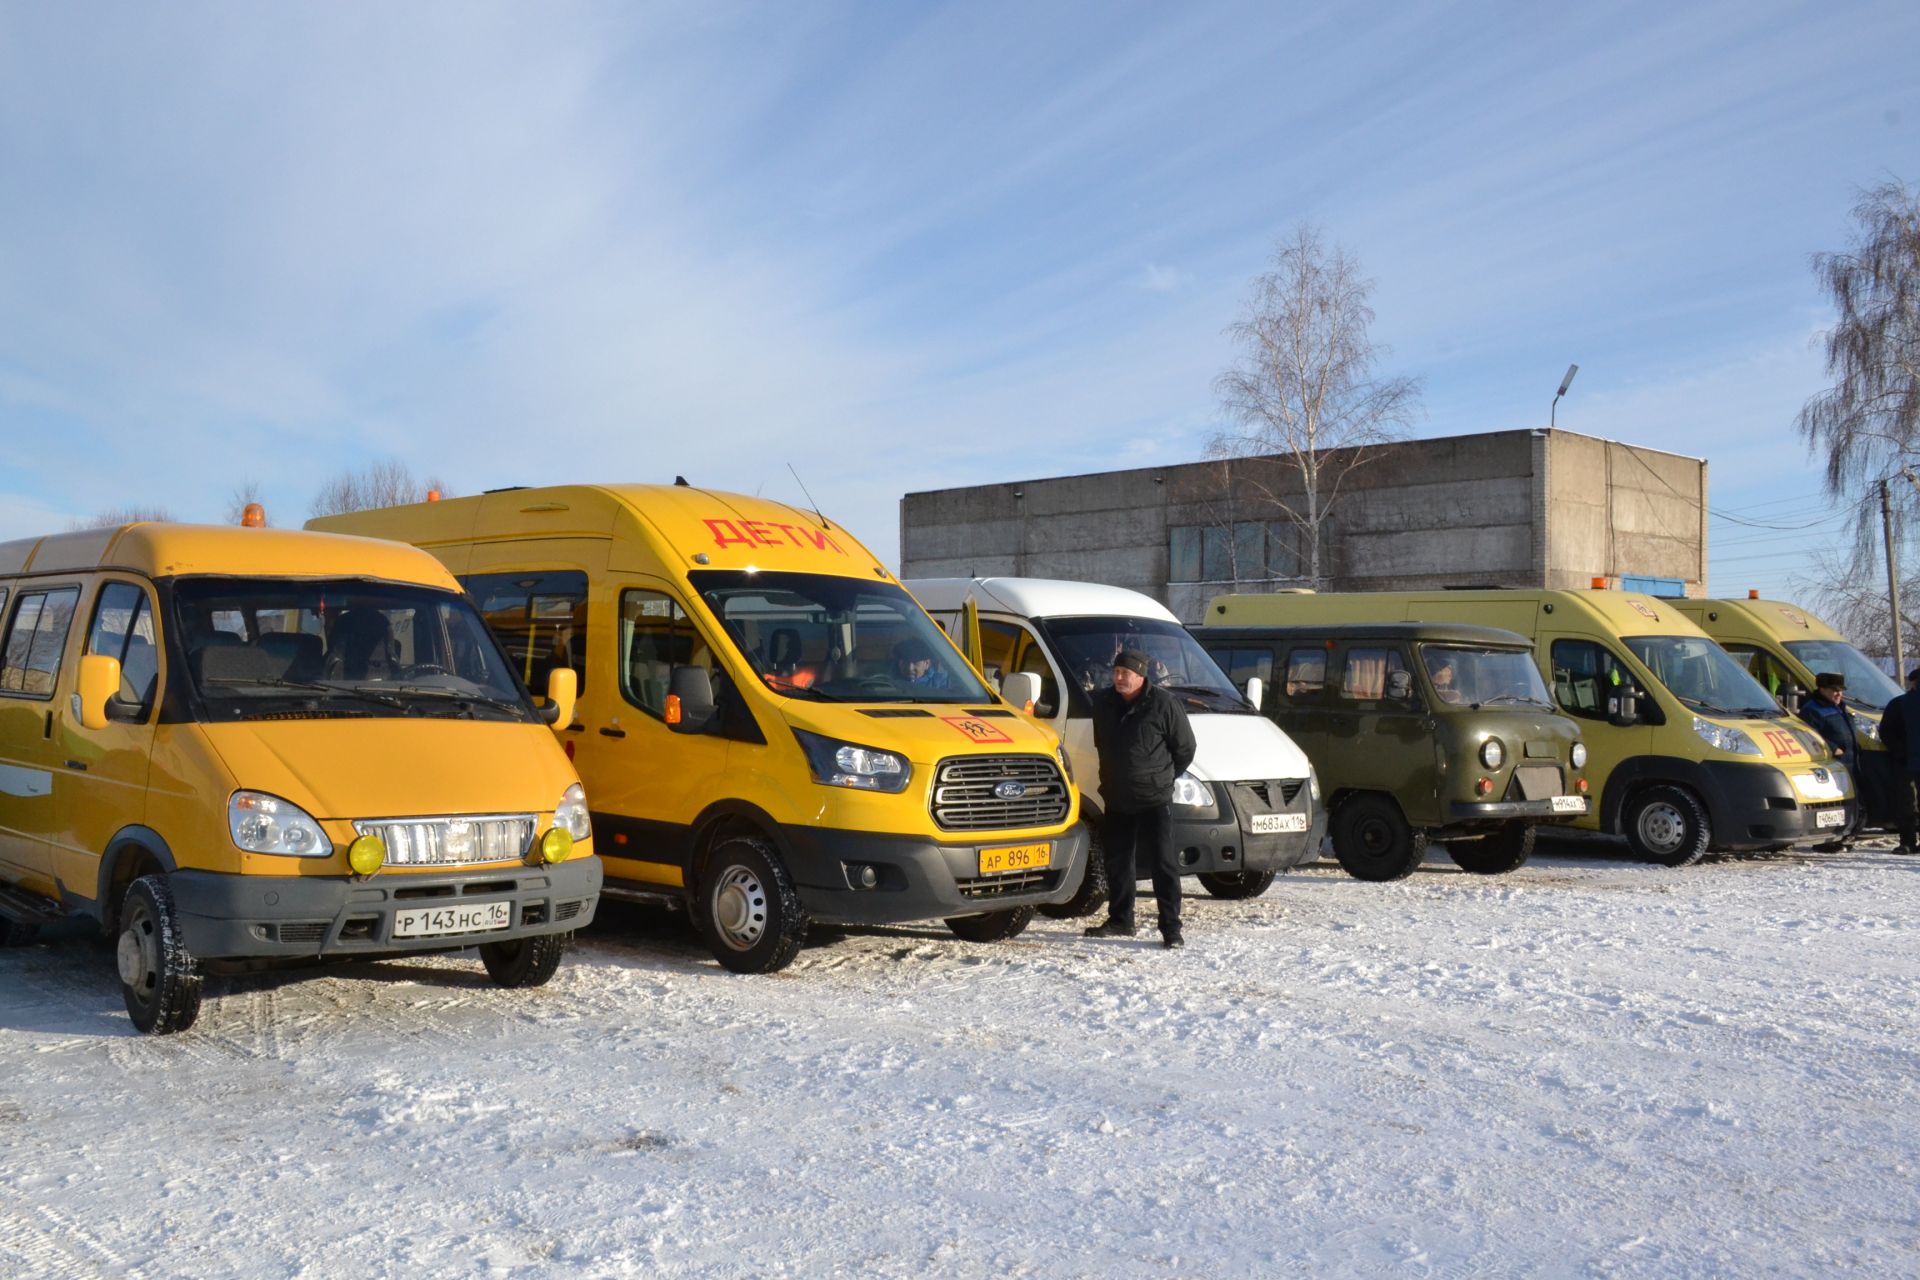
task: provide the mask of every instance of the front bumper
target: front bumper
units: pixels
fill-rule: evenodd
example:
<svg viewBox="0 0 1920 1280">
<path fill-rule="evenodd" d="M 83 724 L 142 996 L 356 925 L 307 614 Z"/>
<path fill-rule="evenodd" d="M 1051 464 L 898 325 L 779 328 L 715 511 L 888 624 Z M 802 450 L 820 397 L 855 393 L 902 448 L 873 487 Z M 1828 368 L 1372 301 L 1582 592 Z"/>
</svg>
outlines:
<svg viewBox="0 0 1920 1280">
<path fill-rule="evenodd" d="M 1852 820 L 1854 801 L 1844 800 L 1810 803 L 1800 800 L 1789 777 L 1772 766 L 1715 761 L 1705 766 L 1711 784 L 1707 798 L 1713 829 L 1713 847 L 1735 851 L 1824 836 L 1839 836 L 1847 830 Z M 1821 815 L 1837 812 L 1846 815 L 1838 820 L 1828 818 L 1825 827 L 1820 822 Z"/>
<path fill-rule="evenodd" d="M 782 829 L 784 853 L 804 908 L 812 919 L 841 924 L 890 924 L 952 917 L 1066 901 L 1079 885 L 1091 842 L 1085 824 L 1079 823 L 1053 837 L 1001 838 L 954 844 L 917 836 L 793 826 Z M 979 874 L 980 850 L 1041 843 L 1053 846 L 1047 868 L 985 876 Z M 859 887 L 857 868 L 872 867 L 879 882 L 871 889 Z"/>
<path fill-rule="evenodd" d="M 1212 813 L 1175 806 L 1171 809 L 1172 847 L 1184 875 L 1274 871 L 1282 872 L 1317 859 L 1326 830 L 1326 813 L 1313 803 L 1308 779 L 1256 783 L 1208 783 L 1216 800 Z M 1251 828 L 1256 815 L 1289 814 L 1305 820 L 1300 830 L 1256 834 Z M 1153 868 L 1143 863 L 1139 872 L 1141 879 L 1150 878 Z M 1281 788 L 1296 786 L 1292 799 L 1286 798 Z"/>
<path fill-rule="evenodd" d="M 1482 802 L 1453 802 L 1450 806 L 1450 815 L 1454 822 L 1466 822 L 1522 818 L 1546 820 L 1574 820 L 1586 815 L 1592 809 L 1589 798 L 1581 795 L 1582 807 L 1577 811 L 1555 809 L 1553 800 Z"/>
<path fill-rule="evenodd" d="M 592 921 L 603 872 L 598 858 L 590 856 L 537 868 L 516 864 L 436 874 L 379 873 L 365 879 L 243 875 L 186 870 L 168 876 L 186 948 L 199 960 L 301 959 L 446 950 L 574 930 Z M 400 938 L 392 936 L 396 911 L 447 906 L 476 907 L 493 901 L 510 904 L 510 926 L 482 933 Z"/>
</svg>

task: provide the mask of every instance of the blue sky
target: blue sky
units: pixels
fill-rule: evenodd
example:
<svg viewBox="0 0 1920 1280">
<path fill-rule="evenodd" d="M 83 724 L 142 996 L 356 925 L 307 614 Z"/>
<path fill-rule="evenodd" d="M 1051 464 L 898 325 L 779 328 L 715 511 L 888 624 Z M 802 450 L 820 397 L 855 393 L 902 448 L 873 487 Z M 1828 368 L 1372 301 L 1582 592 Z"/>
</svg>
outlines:
<svg viewBox="0 0 1920 1280">
<path fill-rule="evenodd" d="M 1920 4 L 1773 4 L 1678 5 L 782 4 L 5 7 L 0 27 L 0 538 L 38 533 L 117 504 L 161 502 L 182 518 L 219 519 L 235 485 L 257 480 L 278 523 L 299 523 L 324 475 L 390 455 L 468 492 L 499 484 L 672 478 L 798 500 L 791 462 L 823 506 L 892 560 L 902 492 L 1192 458 L 1219 422 L 1211 381 L 1231 356 L 1223 332 L 1278 233 L 1306 218 L 1357 254 L 1377 283 L 1375 337 L 1394 347 L 1388 370 L 1425 379 L 1423 435 L 1538 426 L 1568 362 L 1582 366 L 1559 425 L 1709 458 L 1713 509 L 1760 523 L 1800 525 L 1829 514 L 1792 418 L 1825 378 L 1814 342 L 1829 318 L 1807 255 L 1843 245 L 1855 188 L 1891 174 L 1920 181 Z M 1785 591 L 1808 545 L 1838 526 L 1760 530 L 1715 518 L 1712 589 Z"/>
</svg>

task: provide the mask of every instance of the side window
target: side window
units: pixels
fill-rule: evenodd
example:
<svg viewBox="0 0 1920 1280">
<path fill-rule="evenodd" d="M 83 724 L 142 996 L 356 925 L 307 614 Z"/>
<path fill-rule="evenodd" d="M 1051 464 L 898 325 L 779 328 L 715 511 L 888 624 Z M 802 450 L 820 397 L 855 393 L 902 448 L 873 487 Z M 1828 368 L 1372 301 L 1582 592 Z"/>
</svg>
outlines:
<svg viewBox="0 0 1920 1280">
<path fill-rule="evenodd" d="M 53 693 L 65 642 L 79 596 L 77 587 L 21 593 L 0 658 L 0 692 L 47 699 Z"/>
<path fill-rule="evenodd" d="M 1603 720 L 1607 718 L 1609 703 L 1615 688 L 1626 678 L 1627 672 L 1613 654 L 1595 642 L 1575 640 L 1555 640 L 1551 648 L 1554 697 L 1562 709 L 1570 714 L 1590 719 Z"/>
<path fill-rule="evenodd" d="M 711 665 L 711 654 L 678 601 L 665 593 L 630 588 L 621 593 L 617 648 L 621 691 L 626 700 L 659 720 L 664 717 L 672 670 L 676 666 Z M 801 687 L 811 684 L 813 676 L 800 670 L 798 636 L 789 643 L 777 628 L 770 636 L 774 651 L 768 655 L 769 682 L 780 678 Z"/>
<path fill-rule="evenodd" d="M 1765 651 L 1749 645 L 1727 644 L 1722 647 L 1772 695 L 1779 697 L 1789 684 L 1795 683 L 1795 678 L 1779 661 Z"/>
<path fill-rule="evenodd" d="M 1399 649 L 1379 647 L 1349 649 L 1345 657 L 1340 688 L 1341 699 L 1352 701 L 1378 701 L 1387 698 L 1394 674 L 1406 675 L 1407 669 Z"/>
<path fill-rule="evenodd" d="M 988 675 L 996 677 L 1015 671 L 1014 661 L 1019 641 L 1023 633 L 1020 628 L 1010 623 L 982 619 L 980 623 L 982 650 L 982 662 Z"/>
<path fill-rule="evenodd" d="M 587 689 L 588 582 L 581 570 L 468 575 L 460 580 L 489 627 L 500 642 L 520 678 L 534 694 L 544 694 L 551 670 L 568 665 L 577 673 L 580 691 Z"/>
<path fill-rule="evenodd" d="M 1272 689 L 1273 652 L 1267 647 L 1219 647 L 1206 649 L 1208 653 L 1227 675 L 1234 688 L 1243 692 L 1249 680 L 1258 676 L 1264 686 L 1262 710 L 1269 706 Z"/>
<path fill-rule="evenodd" d="M 138 585 L 114 581 L 103 588 L 98 599 L 85 651 L 88 655 L 113 657 L 121 663 L 122 675 L 118 701 L 139 708 L 142 716 L 150 709 L 155 691 L 158 661 L 152 615 L 146 592 Z"/>
<path fill-rule="evenodd" d="M 1016 671 L 1034 674 L 1039 678 L 1040 692 L 1035 704 L 1035 714 L 1043 718 L 1050 718 L 1060 709 L 1059 683 L 1042 647 L 1037 640 L 1023 632 Z"/>
<path fill-rule="evenodd" d="M 1289 652 L 1284 693 L 1289 700 L 1306 700 L 1317 699 L 1324 689 L 1326 669 L 1326 652 L 1324 648 L 1295 648 Z"/>
</svg>

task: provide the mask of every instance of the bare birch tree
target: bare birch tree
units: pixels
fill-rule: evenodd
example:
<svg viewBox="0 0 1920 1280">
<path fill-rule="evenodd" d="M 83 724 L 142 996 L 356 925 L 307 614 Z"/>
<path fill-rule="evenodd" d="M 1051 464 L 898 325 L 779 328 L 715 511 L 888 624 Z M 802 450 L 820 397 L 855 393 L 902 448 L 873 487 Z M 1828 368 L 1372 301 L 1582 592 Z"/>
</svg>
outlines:
<svg viewBox="0 0 1920 1280">
<path fill-rule="evenodd" d="M 1257 489 L 1260 499 L 1295 525 L 1308 579 L 1316 586 L 1323 581 L 1322 534 L 1348 476 L 1371 457 L 1373 446 L 1403 438 L 1420 405 L 1418 379 L 1376 376 L 1375 366 L 1390 351 L 1370 340 L 1372 282 L 1364 277 L 1357 261 L 1338 246 L 1328 246 L 1317 228 L 1303 224 L 1277 241 L 1269 271 L 1254 280 L 1240 319 L 1227 330 L 1239 353 L 1236 364 L 1216 379 L 1216 392 L 1238 428 L 1215 435 L 1207 451 L 1215 459 L 1274 457 L 1292 484 L 1270 486 L 1242 476 Z"/>
<path fill-rule="evenodd" d="M 69 531 L 116 527 L 122 525 L 144 522 L 170 522 L 174 520 L 172 513 L 164 506 L 132 504 L 105 510 L 87 518 L 70 522 Z"/>
<path fill-rule="evenodd" d="M 255 479 L 247 478 L 231 491 L 225 509 L 225 521 L 231 525 L 239 525 L 243 521 L 248 505 L 261 502 L 261 485 Z M 269 512 L 266 517 L 266 525 L 271 526 L 271 516 Z"/>
<path fill-rule="evenodd" d="M 325 482 L 313 502 L 310 514 L 314 516 L 331 515 L 403 505 L 425 501 L 430 490 L 451 497 L 451 491 L 436 476 L 418 480 L 406 464 L 396 459 L 385 459 L 359 469 L 349 468 L 338 473 Z"/>
</svg>

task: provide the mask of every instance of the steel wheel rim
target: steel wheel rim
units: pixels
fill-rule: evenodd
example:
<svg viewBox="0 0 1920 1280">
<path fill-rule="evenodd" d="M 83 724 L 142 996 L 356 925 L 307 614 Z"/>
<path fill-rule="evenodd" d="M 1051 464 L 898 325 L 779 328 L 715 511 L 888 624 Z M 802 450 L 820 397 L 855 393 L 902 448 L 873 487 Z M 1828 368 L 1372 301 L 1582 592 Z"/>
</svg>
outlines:
<svg viewBox="0 0 1920 1280">
<path fill-rule="evenodd" d="M 1671 803 L 1657 802 L 1642 809 L 1637 825 L 1642 842 L 1658 853 L 1669 854 L 1677 851 L 1685 842 L 1687 822 L 1684 815 Z"/>
<path fill-rule="evenodd" d="M 124 985 L 144 1002 L 159 967 L 156 933 L 144 907 L 136 907 L 123 927 L 116 949 L 117 964 Z"/>
<path fill-rule="evenodd" d="M 747 951 L 759 942 L 766 932 L 768 912 L 766 891 L 759 878 L 748 868 L 733 865 L 723 873 L 714 892 L 712 914 L 716 930 L 723 941 L 734 950 Z"/>
<path fill-rule="evenodd" d="M 1359 831 L 1362 848 L 1367 855 L 1376 857 L 1384 855 L 1389 852 L 1393 844 L 1393 834 L 1388 824 L 1377 819 L 1363 822 Z"/>
</svg>

